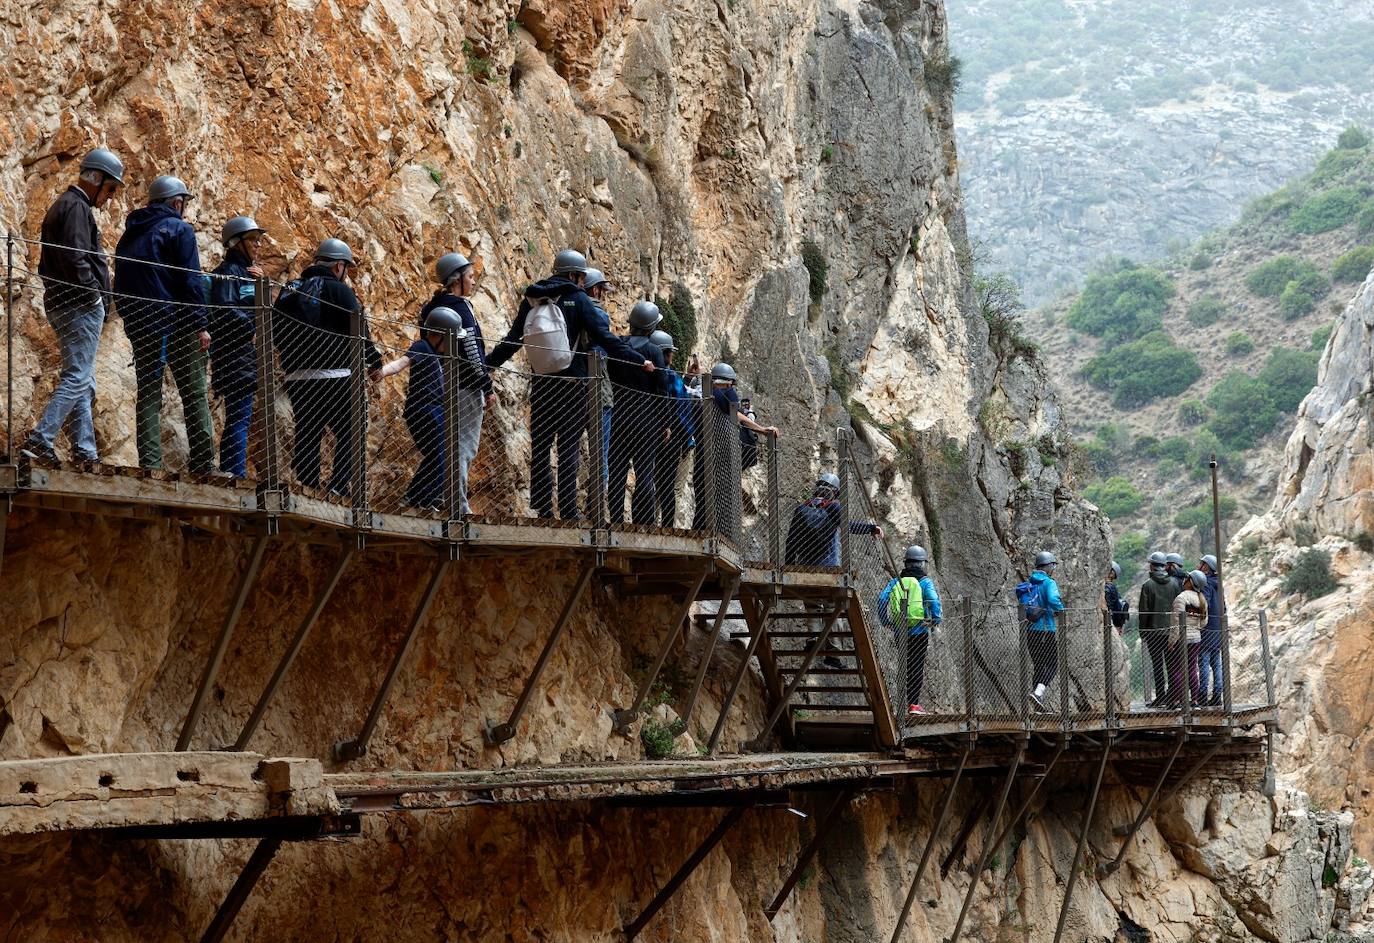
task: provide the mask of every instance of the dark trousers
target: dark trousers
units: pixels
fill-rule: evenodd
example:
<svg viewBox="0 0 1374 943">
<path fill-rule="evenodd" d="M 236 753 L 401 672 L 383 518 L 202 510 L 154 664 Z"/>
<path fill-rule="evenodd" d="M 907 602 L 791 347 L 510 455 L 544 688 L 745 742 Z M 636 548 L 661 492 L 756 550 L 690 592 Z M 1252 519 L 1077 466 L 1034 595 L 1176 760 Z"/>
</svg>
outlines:
<svg viewBox="0 0 1374 943">
<path fill-rule="evenodd" d="M 1033 692 L 1035 686 L 1043 684 L 1047 687 L 1051 685 L 1057 674 L 1058 662 L 1058 655 L 1056 637 L 1058 633 L 1051 631 L 1041 631 L 1026 629 L 1026 635 L 1028 652 L 1033 666 L 1031 684 Z"/>
<path fill-rule="evenodd" d="M 917 635 L 909 635 L 907 639 L 906 662 L 906 693 L 908 705 L 919 705 L 921 698 L 929 639 L 929 632 L 923 632 Z"/>
<path fill-rule="evenodd" d="M 584 386 L 568 378 L 534 376 L 531 381 L 531 504 L 540 517 L 553 518 L 553 473 L 550 462 L 550 450 L 557 447 L 557 487 L 559 516 L 566 520 L 578 519 L 580 515 L 577 487 L 580 458 L 580 439 L 587 422 L 587 411 L 583 394 Z"/>
<path fill-rule="evenodd" d="M 1167 663 L 1169 649 L 1166 630 L 1147 630 L 1140 633 L 1148 655 L 1154 692 L 1153 701 L 1167 697 L 1170 693 L 1169 680 L 1170 674 Z"/>
<path fill-rule="evenodd" d="M 352 383 L 350 378 L 290 380 L 285 383 L 285 389 L 291 401 L 295 424 L 295 440 L 292 458 L 292 469 L 299 483 L 309 488 L 319 488 L 321 481 L 321 445 L 326 429 L 334 435 L 334 447 L 329 489 L 341 495 L 347 494 L 350 488 L 353 460 L 353 446 L 350 434 Z"/>
<path fill-rule="evenodd" d="M 444 489 L 446 458 L 445 443 L 445 421 L 443 408 L 439 406 L 429 406 L 406 414 L 405 421 L 414 443 L 421 453 L 421 461 L 407 489 L 405 499 L 408 505 L 426 509 L 444 505 Z"/>
<path fill-rule="evenodd" d="M 248 436 L 253 411 L 254 389 L 250 386 L 236 386 L 224 391 L 225 419 L 220 441 L 220 471 L 238 478 L 246 478 Z"/>
<path fill-rule="evenodd" d="M 628 391 L 621 391 L 612 419 L 609 455 L 609 479 L 608 488 L 609 518 L 612 523 L 623 523 L 629 469 L 633 464 L 635 480 L 631 511 L 633 523 L 640 525 L 652 525 L 656 523 L 657 510 L 656 491 L 656 455 L 662 433 L 652 414 L 639 397 Z"/>
<path fill-rule="evenodd" d="M 676 527 L 677 493 L 677 476 L 682 454 L 681 444 L 675 439 L 667 443 L 658 446 L 655 462 L 655 487 L 660 526 L 667 528 Z"/>
</svg>

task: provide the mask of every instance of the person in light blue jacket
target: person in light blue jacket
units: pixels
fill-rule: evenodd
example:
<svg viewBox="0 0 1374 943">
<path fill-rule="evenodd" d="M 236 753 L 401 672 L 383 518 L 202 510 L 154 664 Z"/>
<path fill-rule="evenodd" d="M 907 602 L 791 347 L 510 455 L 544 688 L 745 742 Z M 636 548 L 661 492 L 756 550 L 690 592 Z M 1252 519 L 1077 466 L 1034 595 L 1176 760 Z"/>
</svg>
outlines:
<svg viewBox="0 0 1374 943">
<path fill-rule="evenodd" d="M 1057 584 L 1052 575 L 1058 560 L 1051 551 L 1040 551 L 1035 558 L 1035 569 L 1028 580 L 1017 586 L 1017 595 L 1021 606 L 1028 651 L 1033 665 L 1032 690 L 1028 696 L 1032 709 L 1041 712 L 1047 711 L 1043 698 L 1049 686 L 1055 679 L 1058 667 L 1055 614 L 1065 608 Z"/>
<path fill-rule="evenodd" d="M 893 629 L 900 645 L 905 630 L 906 691 L 909 715 L 925 714 L 925 710 L 920 703 L 930 634 L 942 621 L 942 606 L 934 583 L 926 570 L 928 556 L 926 550 L 917 544 L 907 548 L 902 573 L 890 581 L 878 596 L 877 611 L 882 624 Z"/>
</svg>

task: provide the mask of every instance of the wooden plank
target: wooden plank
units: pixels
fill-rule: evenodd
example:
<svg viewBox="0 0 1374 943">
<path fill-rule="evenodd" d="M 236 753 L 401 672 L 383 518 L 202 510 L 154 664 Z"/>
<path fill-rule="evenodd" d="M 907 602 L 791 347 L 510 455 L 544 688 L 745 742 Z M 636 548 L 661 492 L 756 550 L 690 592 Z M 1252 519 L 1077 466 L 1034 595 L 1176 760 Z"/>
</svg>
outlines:
<svg viewBox="0 0 1374 943">
<path fill-rule="evenodd" d="M 137 477 L 121 474 L 105 475 L 60 468 L 45 468 L 31 467 L 25 490 L 85 498 L 101 501 L 148 503 L 171 508 L 212 509 L 228 513 L 246 513 L 256 509 L 256 495 L 219 484 L 170 480 L 166 476 L 150 477 Z"/>
<path fill-rule="evenodd" d="M 857 595 L 851 595 L 848 604 L 848 622 L 854 637 L 855 652 L 863 669 L 866 683 L 869 689 L 869 700 L 874 712 L 875 729 L 880 745 L 889 748 L 895 747 L 899 741 L 893 709 L 886 682 L 876 655 Z"/>
</svg>

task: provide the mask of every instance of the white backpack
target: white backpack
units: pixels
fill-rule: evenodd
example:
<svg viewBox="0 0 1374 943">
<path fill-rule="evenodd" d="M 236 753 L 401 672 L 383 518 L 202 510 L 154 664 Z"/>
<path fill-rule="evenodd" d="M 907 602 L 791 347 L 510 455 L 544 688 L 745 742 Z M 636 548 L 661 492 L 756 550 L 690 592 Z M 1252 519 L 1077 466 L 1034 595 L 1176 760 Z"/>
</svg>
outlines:
<svg viewBox="0 0 1374 943">
<path fill-rule="evenodd" d="M 559 373 L 571 365 L 574 357 L 563 312 L 556 300 L 549 298 L 534 299 L 526 318 L 523 341 L 530 366 L 537 375 L 547 375 Z"/>
</svg>

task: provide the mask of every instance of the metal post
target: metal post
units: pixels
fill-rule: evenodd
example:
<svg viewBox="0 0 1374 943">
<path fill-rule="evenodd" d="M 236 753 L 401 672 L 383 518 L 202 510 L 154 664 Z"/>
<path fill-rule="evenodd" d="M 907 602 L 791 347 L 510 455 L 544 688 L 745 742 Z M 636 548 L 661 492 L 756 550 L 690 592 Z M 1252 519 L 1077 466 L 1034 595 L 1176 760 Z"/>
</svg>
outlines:
<svg viewBox="0 0 1374 943">
<path fill-rule="evenodd" d="M 275 349 L 274 322 L 270 282 L 265 276 L 256 280 L 255 287 L 256 350 L 257 366 L 257 410 L 262 419 L 262 463 L 258 470 L 259 509 L 268 514 L 269 528 L 274 530 L 275 514 L 285 509 L 281 488 L 279 439 L 276 417 L 277 389 L 274 353 Z"/>
<path fill-rule="evenodd" d="M 1219 505 L 1218 463 L 1214 453 L 1209 463 L 1212 491 L 1214 546 L 1214 552 L 1218 562 L 1216 570 L 1217 584 L 1217 602 L 1220 607 L 1219 622 L 1222 646 L 1222 672 L 1223 711 L 1227 726 L 1233 725 L 1233 708 L 1231 676 L 1231 657 L 1229 623 L 1229 606 L 1227 605 L 1223 579 L 1223 553 L 1221 539 L 1221 525 Z"/>
<path fill-rule="evenodd" d="M 459 331 L 448 329 L 444 330 L 446 346 L 444 359 L 445 387 L 444 456 L 445 531 L 450 540 L 459 536 L 460 526 L 454 524 L 462 517 L 462 503 L 460 499 L 459 444 L 458 430 L 462 422 L 461 412 L 462 402 L 460 383 Z M 466 339 L 465 330 L 461 335 Z"/>
<path fill-rule="evenodd" d="M 13 420 L 14 404 L 13 317 L 14 302 L 13 281 L 14 264 L 13 260 L 14 248 L 14 238 L 12 233 L 7 233 L 6 238 L 6 437 L 6 464 L 15 464 L 17 460 L 17 451 L 14 440 Z"/>
<path fill-rule="evenodd" d="M 1068 668 L 1066 623 L 1067 617 L 1063 610 L 1053 613 L 1056 630 L 1056 655 L 1059 668 L 1061 728 L 1066 731 L 1071 730 L 1070 711 L 1070 680 Z"/>
<path fill-rule="evenodd" d="M 957 943 L 961 933 L 963 924 L 979 883 L 979 878 L 985 867 L 988 857 L 994 849 L 994 843 L 988 842 L 983 847 L 971 876 L 970 884 L 966 894 L 952 934 L 948 943 Z M 995 823 L 999 821 L 1004 810 L 1009 794 L 1027 745 L 1028 735 L 1023 735 L 1018 741 L 1017 748 L 1003 785 L 992 820 Z"/>
<path fill-rule="evenodd" d="M 721 529 L 725 538 L 738 548 L 742 546 L 742 462 L 738 405 L 732 401 L 729 406 L 728 425 L 729 434 L 722 439 L 723 453 L 724 480 L 722 484 L 726 491 L 724 504 L 725 522 Z"/>
<path fill-rule="evenodd" d="M 839 792 L 818 823 L 811 839 L 798 856 L 793 868 L 782 887 L 764 911 L 767 920 L 771 922 L 779 911 L 799 880 L 804 871 L 840 818 L 839 813 L 852 797 L 854 789 L 850 788 Z"/>
<path fill-rule="evenodd" d="M 232 635 L 246 603 L 249 592 L 259 572 L 269 539 L 267 534 L 261 533 L 254 539 L 248 563 L 241 575 L 234 598 L 201 676 L 196 692 L 174 749 L 178 752 L 187 750 L 205 704 L 205 700 L 219 672 Z"/>
<path fill-rule="evenodd" d="M 589 357 L 589 371 L 587 395 L 590 471 L 588 479 L 588 499 L 591 506 L 588 510 L 588 518 L 592 531 L 592 545 L 598 547 L 606 543 L 605 531 L 608 526 L 606 480 L 607 473 L 602 410 L 606 382 L 605 353 L 593 352 Z M 645 429 L 642 434 L 650 434 Z"/>
<path fill-rule="evenodd" d="M 1110 731 L 1116 724 L 1116 711 L 1114 701 L 1114 656 L 1113 629 L 1111 613 L 1104 610 L 1103 615 L 1103 664 L 1104 682 L 1103 686 L 1104 702 L 1104 728 Z"/>
<path fill-rule="evenodd" d="M 778 437 L 776 433 L 768 433 L 766 439 L 769 448 L 768 465 L 768 493 L 767 497 L 768 519 L 769 558 L 772 565 L 774 582 L 781 582 L 781 576 L 785 568 L 782 535 L 782 528 L 780 494 L 781 485 Z"/>
<path fill-rule="evenodd" d="M 1105 877 L 1115 872 L 1120 866 L 1134 835 L 1152 812 L 1163 788 L 1168 775 L 1179 755 L 1186 739 L 1186 732 L 1180 731 L 1177 736 L 1173 750 L 1160 772 L 1151 792 L 1141 807 L 1113 861 L 1098 866 L 1096 873 L 1099 878 Z"/>
<path fill-rule="evenodd" d="M 1074 884 L 1085 849 L 1088 835 L 1111 750 L 1111 735 L 1109 731 L 1104 737 L 1102 757 L 1096 776 L 1090 800 L 1086 809 L 1073 860 L 1066 882 L 1064 896 L 1059 914 L 1054 943 L 1060 943 L 1065 927 Z"/>
<path fill-rule="evenodd" d="M 993 842 L 993 848 L 1000 847 L 1017 824 L 1025 815 L 1034 800 L 1068 746 L 1068 737 L 1061 737 L 1055 751 L 1051 756 L 1035 786 L 1022 802 L 1015 813 L 1002 828 Z"/>
<path fill-rule="evenodd" d="M 1276 708 L 1276 703 L 1267 611 L 1261 608 L 1259 615 L 1261 642 L 1261 654 L 1266 693 L 1266 709 L 1272 711 Z M 1276 792 L 1276 773 L 1273 761 L 1274 749 L 1273 741 L 1275 729 L 1275 724 L 1269 721 L 1266 725 L 1266 766 L 1262 788 L 1263 794 L 1272 798 Z M 1229 670 L 1224 680 L 1229 684 Z"/>
<path fill-rule="evenodd" d="M 623 734 L 628 732 L 659 674 L 674 643 L 681 633 L 684 624 L 710 570 L 703 569 L 696 578 L 681 604 L 675 611 L 668 633 L 652 667 L 641 683 L 631 707 L 613 712 L 613 730 Z"/>
<path fill-rule="evenodd" d="M 352 466 L 349 471 L 351 504 L 353 515 L 353 526 L 364 530 L 370 528 L 370 515 L 368 507 L 367 470 L 367 369 L 366 364 L 365 319 L 360 307 L 350 313 L 351 378 L 350 397 L 350 437 L 352 444 Z M 331 477 L 337 477 L 338 471 L 331 471 Z"/>
<path fill-rule="evenodd" d="M 1190 724 L 1192 703 L 1191 690 L 1191 680 L 1187 637 L 1187 611 L 1179 613 L 1179 626 L 1180 638 L 1178 647 L 1181 665 L 1181 690 L 1180 695 L 1182 699 L 1181 720 L 1185 727 Z"/>
<path fill-rule="evenodd" d="M 369 711 L 361 732 L 354 740 L 336 743 L 333 752 L 336 759 L 342 761 L 356 759 L 366 754 L 369 741 L 379 720 L 386 701 L 412 644 L 425 620 L 426 616 L 444 576 L 453 561 L 450 556 L 444 555 L 436 563 L 407 632 Z"/>
<path fill-rule="evenodd" d="M 691 692 L 685 707 L 679 717 L 684 730 L 688 728 L 694 708 L 704 684 L 704 679 L 722 627 L 725 615 L 741 583 L 741 577 L 735 576 L 728 579 L 722 589 L 722 593 L 712 630 L 705 646 Z"/>
<path fill-rule="evenodd" d="M 976 696 L 973 680 L 973 611 L 970 597 L 965 596 L 960 598 L 963 651 L 963 660 L 961 668 L 965 714 L 964 721 L 964 729 L 970 731 L 976 728 Z"/>
<path fill-rule="evenodd" d="M 759 644 L 767 633 L 767 621 L 775 598 L 769 595 L 762 604 L 758 630 L 753 633 L 731 685 L 723 701 L 714 727 L 710 736 L 707 748 L 708 755 L 713 755 L 723 730 L 728 712 L 747 673 L 749 664 L 754 655 Z"/>
<path fill-rule="evenodd" d="M 719 511 L 716 467 L 718 452 L 718 428 L 722 421 L 710 388 L 710 375 L 703 379 L 703 397 L 699 402 L 701 418 L 697 447 L 701 458 L 700 464 L 694 461 L 693 476 L 700 468 L 703 478 L 700 488 L 694 488 L 694 495 L 700 495 L 705 507 L 694 509 L 694 517 L 702 522 L 709 535 L 714 538 L 718 533 Z"/>
<path fill-rule="evenodd" d="M 1019 629 L 1018 650 L 1020 665 L 1019 685 L 1020 683 L 1019 699 L 1022 724 L 1027 730 L 1030 726 L 1030 694 L 1032 690 L 1028 661 L 1028 631 L 1029 623 L 1019 619 Z"/>
<path fill-rule="evenodd" d="M 737 805 L 732 807 L 696 850 L 680 867 L 639 916 L 623 928 L 627 941 L 633 941 L 659 911 L 742 816 L 749 806 Z"/>
<path fill-rule="evenodd" d="M 744 745 L 747 750 L 758 750 L 763 748 L 769 735 L 779 719 L 790 703 L 792 697 L 827 641 L 835 623 L 845 610 L 837 607 L 827 615 L 822 630 L 807 650 L 802 661 L 769 716 L 765 724 L 756 737 Z"/>
<path fill-rule="evenodd" d="M 589 584 L 595 568 L 593 564 L 588 563 L 583 569 L 523 689 L 509 718 L 503 723 L 496 725 L 487 724 L 484 734 L 488 746 L 496 746 L 514 737 L 519 722 L 528 704 L 532 694 L 545 669 L 557 642 L 570 623 L 571 619 Z"/>
<path fill-rule="evenodd" d="M 939 814 L 933 824 L 897 922 L 889 943 L 898 943 L 905 926 L 916 897 L 920 882 L 943 824 L 948 815 L 953 797 L 972 750 L 972 743 L 965 747 L 957 767 L 943 798 Z"/>
<path fill-rule="evenodd" d="M 836 443 L 838 458 L 838 477 L 840 482 L 839 501 L 841 510 L 839 526 L 840 552 L 840 562 L 845 586 L 851 584 L 853 565 L 850 528 L 851 512 L 849 501 L 849 482 L 848 443 L 847 430 L 841 427 L 836 429 Z"/>
<path fill-rule="evenodd" d="M 285 839 L 278 837 L 269 837 L 259 840 L 242 871 L 201 938 L 201 943 L 220 943 L 225 937 L 245 902 Z"/>
<path fill-rule="evenodd" d="M 279 689 L 287 672 L 302 648 L 307 638 L 337 586 L 345 569 L 355 552 L 355 546 L 350 543 L 344 545 L 329 576 L 317 595 L 313 604 L 301 622 L 296 633 L 252 711 L 248 720 L 231 749 L 236 752 L 246 751 L 248 743 L 260 724 L 267 708 Z"/>
</svg>

